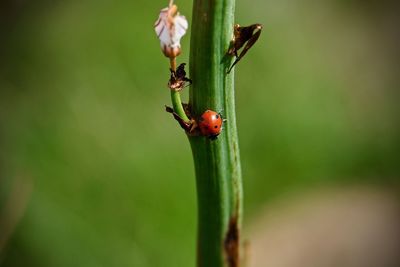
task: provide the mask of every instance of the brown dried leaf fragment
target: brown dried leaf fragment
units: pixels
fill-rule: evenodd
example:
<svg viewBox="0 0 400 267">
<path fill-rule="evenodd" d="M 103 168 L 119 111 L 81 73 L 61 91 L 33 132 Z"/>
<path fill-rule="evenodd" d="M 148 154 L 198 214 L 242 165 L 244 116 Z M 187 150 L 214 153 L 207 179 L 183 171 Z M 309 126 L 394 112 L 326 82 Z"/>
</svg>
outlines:
<svg viewBox="0 0 400 267">
<path fill-rule="evenodd" d="M 186 73 L 185 68 L 184 70 L 186 64 L 185 63 L 181 63 L 176 70 L 170 69 L 171 74 L 170 79 L 168 83 L 168 86 L 171 90 L 176 91 L 180 91 L 187 86 L 191 84 L 192 84 L 192 80 L 186 77 Z"/>
<path fill-rule="evenodd" d="M 234 24 L 234 37 L 230 48 L 227 53 L 228 55 L 235 56 L 236 59 L 229 69 L 227 73 L 229 73 L 232 69 L 241 59 L 247 52 L 257 41 L 261 33 L 263 26 L 260 24 L 255 24 L 245 27 L 240 26 L 239 24 Z M 238 55 L 238 51 L 243 47 L 242 51 Z"/>
</svg>

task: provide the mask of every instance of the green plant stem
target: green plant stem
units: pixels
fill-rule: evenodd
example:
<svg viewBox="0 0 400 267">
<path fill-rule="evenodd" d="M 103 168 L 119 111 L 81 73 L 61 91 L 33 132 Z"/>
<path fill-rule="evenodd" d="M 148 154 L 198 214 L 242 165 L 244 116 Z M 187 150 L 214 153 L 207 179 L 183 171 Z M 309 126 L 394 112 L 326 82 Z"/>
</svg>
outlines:
<svg viewBox="0 0 400 267">
<path fill-rule="evenodd" d="M 186 114 L 182 105 L 180 94 L 180 92 L 175 91 L 171 90 L 171 99 L 173 107 L 174 112 L 178 114 L 185 122 L 189 122 L 190 121 Z"/>
<path fill-rule="evenodd" d="M 231 57 L 226 56 L 232 37 L 234 21 L 234 0 L 194 0 L 191 41 L 190 64 L 190 72 L 193 84 L 190 90 L 190 103 L 194 117 L 200 116 L 205 110 L 210 109 L 221 113 L 226 120 L 223 129 L 217 140 L 212 140 L 206 137 L 196 136 L 189 137 L 194 159 L 197 186 L 198 206 L 198 253 L 197 267 L 235 267 L 239 266 L 239 235 L 242 213 L 242 183 L 234 100 L 234 87 L 233 70 L 228 76 L 226 73 L 232 61 Z"/>
<path fill-rule="evenodd" d="M 173 109 L 176 114 L 182 119 L 186 122 L 188 122 L 190 121 L 186 114 L 181 101 L 180 92 L 178 91 L 171 90 L 171 101 L 173 105 Z M 176 71 L 176 57 L 171 57 L 170 60 L 170 66 L 171 70 Z M 171 6 L 173 2 L 172 0 L 171 0 L 169 5 Z"/>
</svg>

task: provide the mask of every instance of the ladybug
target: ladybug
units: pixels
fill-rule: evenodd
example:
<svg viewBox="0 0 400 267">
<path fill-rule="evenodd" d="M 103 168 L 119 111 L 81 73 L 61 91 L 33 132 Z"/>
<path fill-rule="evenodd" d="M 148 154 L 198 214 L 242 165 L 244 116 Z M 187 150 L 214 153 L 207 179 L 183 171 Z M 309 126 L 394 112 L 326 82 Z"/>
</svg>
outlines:
<svg viewBox="0 0 400 267">
<path fill-rule="evenodd" d="M 221 114 L 211 110 L 206 110 L 201 116 L 199 119 L 198 125 L 201 133 L 203 136 L 206 136 L 212 139 L 215 139 L 221 133 L 223 121 Z"/>
</svg>

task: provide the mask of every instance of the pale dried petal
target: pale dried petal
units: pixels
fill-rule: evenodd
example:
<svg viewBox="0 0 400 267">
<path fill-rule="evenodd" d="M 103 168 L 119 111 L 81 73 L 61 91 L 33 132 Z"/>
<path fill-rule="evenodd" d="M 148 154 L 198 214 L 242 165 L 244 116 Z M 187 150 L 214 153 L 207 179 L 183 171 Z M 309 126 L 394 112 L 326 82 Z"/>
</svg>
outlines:
<svg viewBox="0 0 400 267">
<path fill-rule="evenodd" d="M 180 40 L 185 34 L 188 28 L 188 23 L 185 17 L 181 15 L 177 15 L 174 20 L 174 31 L 172 34 L 172 40 L 171 45 L 172 47 L 176 46 L 180 46 Z"/>
<path fill-rule="evenodd" d="M 167 57 L 174 57 L 180 54 L 180 40 L 185 34 L 188 27 L 188 23 L 185 17 L 179 14 L 176 4 L 169 7 L 165 8 L 160 11 L 159 17 L 155 23 L 155 31 L 157 35 L 160 40 L 160 44 L 162 49 L 164 53 Z"/>
<path fill-rule="evenodd" d="M 168 8 L 169 7 L 162 9 L 160 12 L 158 20 L 155 23 L 154 28 L 155 26 L 155 31 L 157 35 L 160 40 L 164 40 L 166 38 L 165 34 L 169 35 L 169 33 L 167 27 Z"/>
</svg>

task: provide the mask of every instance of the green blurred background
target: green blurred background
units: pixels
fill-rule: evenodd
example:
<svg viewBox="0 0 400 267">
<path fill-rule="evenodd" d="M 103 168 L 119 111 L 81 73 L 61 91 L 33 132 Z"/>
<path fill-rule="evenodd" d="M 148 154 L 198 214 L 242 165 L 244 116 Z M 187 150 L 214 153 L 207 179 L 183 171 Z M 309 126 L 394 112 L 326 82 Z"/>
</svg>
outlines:
<svg viewBox="0 0 400 267">
<path fill-rule="evenodd" d="M 0 1 L 0 215 L 0 266 L 195 266 L 196 207 L 194 174 L 190 148 L 184 133 L 164 110 L 164 105 L 170 103 L 167 82 L 169 75 L 167 59 L 162 55 L 153 27 L 159 10 L 167 5 L 167 1 L 23 0 Z M 245 208 L 244 227 L 251 224 L 264 206 L 276 198 L 323 186 L 348 186 L 359 184 L 398 189 L 400 169 L 399 68 L 399 18 L 393 3 L 384 1 L 330 0 L 316 2 L 307 0 L 247 1 L 237 1 L 236 12 L 237 22 L 243 25 L 262 23 L 264 28 L 261 38 L 236 68 L 237 115 L 244 180 Z M 177 1 L 181 13 L 191 20 L 191 1 Z M 183 53 L 178 62 L 188 62 L 190 34 L 183 38 Z"/>
</svg>

